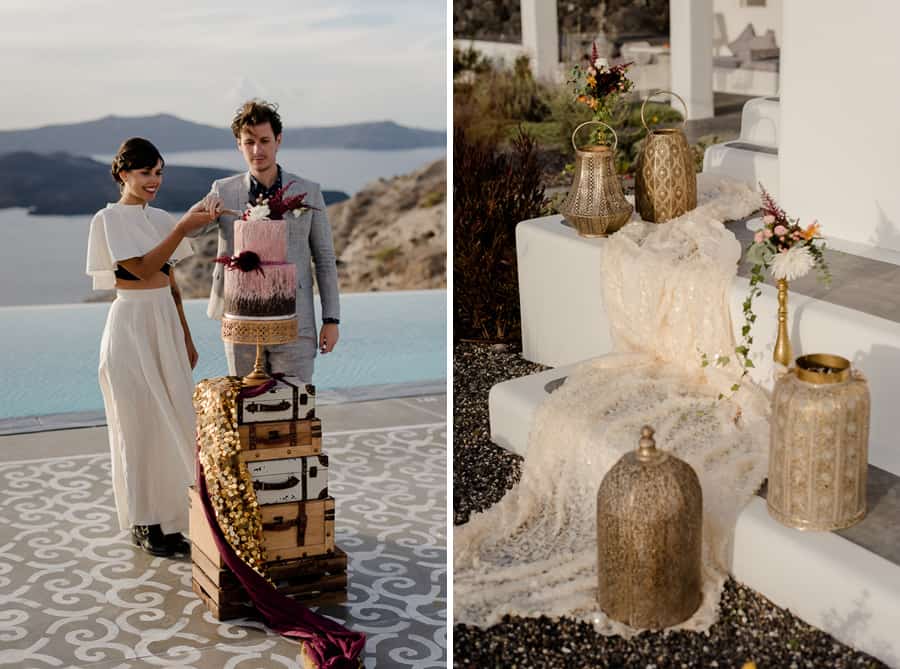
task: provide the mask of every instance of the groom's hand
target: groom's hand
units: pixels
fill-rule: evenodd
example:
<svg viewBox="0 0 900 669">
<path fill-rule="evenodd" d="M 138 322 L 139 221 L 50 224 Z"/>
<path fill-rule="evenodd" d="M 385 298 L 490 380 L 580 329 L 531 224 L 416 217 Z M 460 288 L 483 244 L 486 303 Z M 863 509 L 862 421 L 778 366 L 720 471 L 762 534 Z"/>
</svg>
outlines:
<svg viewBox="0 0 900 669">
<path fill-rule="evenodd" d="M 321 354 L 326 354 L 332 351 L 339 338 L 338 324 L 332 323 L 324 323 L 321 328 L 319 338 L 319 349 Z"/>
</svg>

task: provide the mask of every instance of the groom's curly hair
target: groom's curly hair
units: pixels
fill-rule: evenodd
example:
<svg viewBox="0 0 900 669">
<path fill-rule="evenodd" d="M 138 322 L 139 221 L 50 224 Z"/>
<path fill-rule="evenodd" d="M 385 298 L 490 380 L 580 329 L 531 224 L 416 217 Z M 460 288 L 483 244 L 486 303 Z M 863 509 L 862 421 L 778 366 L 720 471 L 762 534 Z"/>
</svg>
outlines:
<svg viewBox="0 0 900 669">
<path fill-rule="evenodd" d="M 276 138 L 282 133 L 282 122 L 277 110 L 279 105 L 258 99 L 253 99 L 244 103 L 236 112 L 232 122 L 231 128 L 236 139 L 240 139 L 241 130 L 247 126 L 253 126 L 269 122 Z"/>
</svg>

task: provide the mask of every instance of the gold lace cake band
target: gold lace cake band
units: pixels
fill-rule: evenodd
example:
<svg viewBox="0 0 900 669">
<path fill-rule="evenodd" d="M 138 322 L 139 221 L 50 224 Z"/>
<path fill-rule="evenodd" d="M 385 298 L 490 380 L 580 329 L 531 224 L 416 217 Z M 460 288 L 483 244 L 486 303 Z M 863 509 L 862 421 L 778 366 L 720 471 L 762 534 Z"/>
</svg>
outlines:
<svg viewBox="0 0 900 669">
<path fill-rule="evenodd" d="M 238 344 L 282 344 L 291 342 L 297 338 L 298 323 L 296 318 L 276 320 L 244 320 L 232 319 L 225 316 L 222 320 L 222 339 L 227 342 Z"/>
</svg>

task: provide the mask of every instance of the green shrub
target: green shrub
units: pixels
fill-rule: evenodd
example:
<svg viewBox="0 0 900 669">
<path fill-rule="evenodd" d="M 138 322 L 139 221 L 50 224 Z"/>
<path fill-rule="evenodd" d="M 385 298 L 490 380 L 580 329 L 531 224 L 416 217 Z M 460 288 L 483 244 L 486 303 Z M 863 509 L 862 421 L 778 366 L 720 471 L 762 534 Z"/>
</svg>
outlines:
<svg viewBox="0 0 900 669">
<path fill-rule="evenodd" d="M 490 60 L 471 46 L 464 50 L 454 47 L 453 50 L 453 73 L 454 77 L 463 72 L 468 71 L 479 73 L 488 72 L 491 68 Z"/>
<path fill-rule="evenodd" d="M 433 207 L 445 201 L 446 197 L 446 192 L 445 187 L 429 192 L 423 195 L 417 204 L 418 207 L 425 208 Z"/>
<path fill-rule="evenodd" d="M 516 61 L 512 69 L 491 67 L 480 72 L 468 71 L 469 76 L 457 78 L 454 83 L 454 123 L 466 125 L 470 138 L 491 141 L 505 133 L 508 126 L 524 122 L 542 122 L 551 118 L 551 111 L 548 104 L 549 88 L 533 78 L 527 56 L 521 56 Z"/>
<path fill-rule="evenodd" d="M 464 126 L 454 125 L 453 233 L 454 321 L 454 340 L 514 341 L 521 337 L 521 328 L 516 261 L 515 228 L 518 222 L 542 215 L 546 203 L 535 141 L 522 131 L 512 141 L 511 151 L 505 153 L 500 151 L 498 142 L 471 138 Z"/>
<path fill-rule="evenodd" d="M 378 264 L 382 265 L 389 262 L 398 256 L 401 252 L 400 247 L 386 247 L 381 249 L 380 249 L 373 254 L 373 258 L 377 261 Z"/>
</svg>

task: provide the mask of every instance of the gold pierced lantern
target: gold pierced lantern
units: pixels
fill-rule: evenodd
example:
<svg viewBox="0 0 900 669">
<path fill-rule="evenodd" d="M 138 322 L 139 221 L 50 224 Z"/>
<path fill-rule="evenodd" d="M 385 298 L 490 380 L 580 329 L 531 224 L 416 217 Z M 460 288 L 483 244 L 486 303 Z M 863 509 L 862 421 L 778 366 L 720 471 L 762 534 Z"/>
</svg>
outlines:
<svg viewBox="0 0 900 669">
<path fill-rule="evenodd" d="M 698 477 L 691 466 L 671 454 L 656 448 L 652 428 L 646 425 L 642 430 L 638 449 L 623 456 L 604 478 L 597 495 L 598 568 L 598 600 L 601 608 L 609 617 L 635 628 L 664 628 L 683 622 L 697 610 L 701 601 L 702 493 Z"/>
<path fill-rule="evenodd" d="M 225 316 L 222 319 L 222 329 L 221 334 L 223 341 L 238 344 L 255 344 L 257 348 L 254 368 L 251 373 L 242 378 L 245 386 L 256 386 L 268 381 L 272 378 L 266 371 L 263 350 L 263 345 L 274 345 L 288 343 L 296 339 L 298 330 L 297 318 L 263 320 L 259 319 L 242 319 Z"/>
<path fill-rule="evenodd" d="M 617 143 L 617 137 L 612 127 L 599 121 L 589 121 L 579 125 L 572 133 L 572 143 L 576 153 L 575 174 L 572 186 L 559 211 L 567 221 L 573 225 L 581 237 L 604 237 L 620 229 L 630 220 L 634 208 L 625 198 L 614 163 L 615 150 Z M 613 133 L 614 141 L 613 146 L 595 145 L 579 149 L 575 142 L 576 134 L 582 127 L 591 124 L 603 125 Z"/>
<path fill-rule="evenodd" d="M 638 158 L 635 179 L 635 201 L 637 210 L 644 221 L 661 223 L 681 215 L 697 206 L 696 168 L 692 152 L 682 128 L 663 128 L 651 130 L 647 125 L 644 113 L 646 103 L 653 97 L 661 93 L 669 93 L 680 101 L 687 111 L 686 105 L 681 97 L 671 91 L 656 91 L 645 99 L 641 107 L 641 120 L 648 133 Z"/>
<path fill-rule="evenodd" d="M 824 354 L 797 357 L 795 367 L 778 379 L 774 388 L 767 501 L 770 515 L 784 525 L 798 529 L 827 531 L 846 528 L 862 520 L 866 513 L 866 498 L 870 396 L 867 382 L 859 373 L 852 370 L 849 361 L 839 356 Z"/>
</svg>

